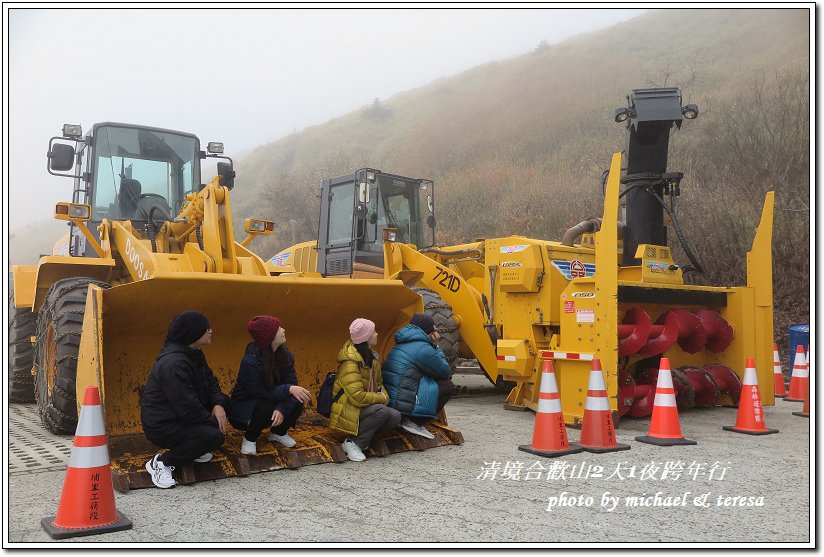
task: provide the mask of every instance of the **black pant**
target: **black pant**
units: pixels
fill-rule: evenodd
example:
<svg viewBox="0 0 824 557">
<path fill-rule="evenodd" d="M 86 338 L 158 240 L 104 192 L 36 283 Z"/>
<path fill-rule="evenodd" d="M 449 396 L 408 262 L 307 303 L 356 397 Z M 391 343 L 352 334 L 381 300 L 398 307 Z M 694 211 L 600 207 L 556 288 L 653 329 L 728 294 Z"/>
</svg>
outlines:
<svg viewBox="0 0 824 557">
<path fill-rule="evenodd" d="M 283 435 L 296 424 L 299 417 L 304 410 L 304 406 L 296 400 L 284 404 L 264 399 L 258 399 L 255 406 L 251 420 L 247 425 L 233 421 L 230 423 L 236 428 L 245 432 L 244 438 L 249 441 L 255 442 L 265 428 L 270 427 L 272 422 L 272 415 L 275 409 L 281 406 L 280 410 L 284 415 L 284 419 L 282 423 L 275 427 L 271 427 L 270 431 L 278 435 Z"/>
<path fill-rule="evenodd" d="M 196 458 L 221 446 L 226 438 L 217 426 L 202 424 L 189 424 L 178 421 L 162 431 L 152 430 L 144 430 L 146 436 L 153 444 L 170 449 L 158 458 L 165 466 L 172 466 L 179 467 L 190 463 Z"/>
<path fill-rule="evenodd" d="M 437 381 L 437 384 L 439 393 L 437 406 L 435 412 L 436 416 L 445 405 L 451 397 L 455 390 L 455 385 L 448 379 Z M 424 418 L 412 417 L 412 421 L 418 425 L 424 425 L 430 421 L 430 418 Z"/>
</svg>

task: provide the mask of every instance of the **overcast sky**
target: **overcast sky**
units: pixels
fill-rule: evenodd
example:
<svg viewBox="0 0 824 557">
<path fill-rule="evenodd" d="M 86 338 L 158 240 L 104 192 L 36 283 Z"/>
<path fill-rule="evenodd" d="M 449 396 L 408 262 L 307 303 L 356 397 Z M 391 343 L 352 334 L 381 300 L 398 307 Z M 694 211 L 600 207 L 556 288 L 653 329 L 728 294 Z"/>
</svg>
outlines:
<svg viewBox="0 0 824 557">
<path fill-rule="evenodd" d="M 80 123 L 85 133 L 94 122 L 113 121 L 145 124 L 195 133 L 203 141 L 224 141 L 227 155 L 236 156 L 268 142 L 357 109 L 378 97 L 382 99 L 493 60 L 506 59 L 530 51 L 543 40 L 553 43 L 635 17 L 645 9 L 377 9 L 371 10 L 315 9 L 266 10 L 262 9 L 8 9 L 6 105 L 7 188 L 10 228 L 50 218 L 56 201 L 70 200 L 72 181 L 47 174 L 45 155 L 50 137 L 59 134 L 63 123 Z"/>
</svg>

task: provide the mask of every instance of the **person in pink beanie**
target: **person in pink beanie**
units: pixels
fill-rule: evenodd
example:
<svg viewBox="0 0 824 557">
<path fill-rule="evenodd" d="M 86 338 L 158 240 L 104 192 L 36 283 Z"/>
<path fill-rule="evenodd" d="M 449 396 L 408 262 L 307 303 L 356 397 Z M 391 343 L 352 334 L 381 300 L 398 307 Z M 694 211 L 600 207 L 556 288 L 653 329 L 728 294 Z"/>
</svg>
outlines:
<svg viewBox="0 0 824 557">
<path fill-rule="evenodd" d="M 349 327 L 350 337 L 338 354 L 338 371 L 333 387 L 333 399 L 330 417 L 330 426 L 349 435 L 341 445 L 350 460 L 359 462 L 367 459 L 362 452 L 368 448 L 375 435 L 396 428 L 401 421 L 401 414 L 396 410 L 388 406 L 389 396 L 384 390 L 378 354 L 371 349 L 377 345 L 378 337 L 374 323 L 368 319 L 356 318 Z"/>
</svg>

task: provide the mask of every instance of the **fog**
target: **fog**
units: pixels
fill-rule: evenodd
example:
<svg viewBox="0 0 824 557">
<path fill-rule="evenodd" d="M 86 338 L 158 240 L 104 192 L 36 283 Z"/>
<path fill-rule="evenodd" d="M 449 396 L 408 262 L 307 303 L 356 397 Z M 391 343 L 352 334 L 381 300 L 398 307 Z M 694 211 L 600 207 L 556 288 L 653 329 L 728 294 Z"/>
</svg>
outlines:
<svg viewBox="0 0 824 557">
<path fill-rule="evenodd" d="M 8 62 L 4 61 L 8 89 L 4 99 L 8 117 L 4 119 L 7 171 L 4 177 L 6 237 L 23 226 L 51 218 L 54 203 L 71 197 L 72 180 L 50 176 L 45 169 L 49 137 L 59 135 L 63 123 L 82 124 L 85 133 L 94 122 L 111 121 L 145 124 L 195 133 L 203 141 L 224 141 L 227 154 L 237 159 L 254 148 L 367 105 L 375 98 L 387 99 L 395 94 L 465 70 L 488 61 L 504 59 L 531 51 L 542 41 L 553 43 L 635 17 L 646 10 L 568 9 L 376 9 L 362 10 L 330 9 L 22 9 L 7 9 Z"/>
</svg>

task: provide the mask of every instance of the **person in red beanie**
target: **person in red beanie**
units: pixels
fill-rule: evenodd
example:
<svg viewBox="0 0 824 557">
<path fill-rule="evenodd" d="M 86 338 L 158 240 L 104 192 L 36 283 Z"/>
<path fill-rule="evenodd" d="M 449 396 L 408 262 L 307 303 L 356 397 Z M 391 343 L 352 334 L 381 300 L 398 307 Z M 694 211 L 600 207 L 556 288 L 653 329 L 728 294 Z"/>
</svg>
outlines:
<svg viewBox="0 0 824 557">
<path fill-rule="evenodd" d="M 286 331 L 277 317 L 266 315 L 254 316 L 246 326 L 253 340 L 247 347 L 239 369 L 237 381 L 231 394 L 229 421 L 235 428 L 245 432 L 241 444 L 241 454 L 256 455 L 256 440 L 265 428 L 271 429 L 267 439 L 290 449 L 297 444 L 287 431 L 294 426 L 303 410 L 304 404 L 310 400 L 310 392 L 298 384 L 293 356 L 286 346 Z"/>
</svg>

